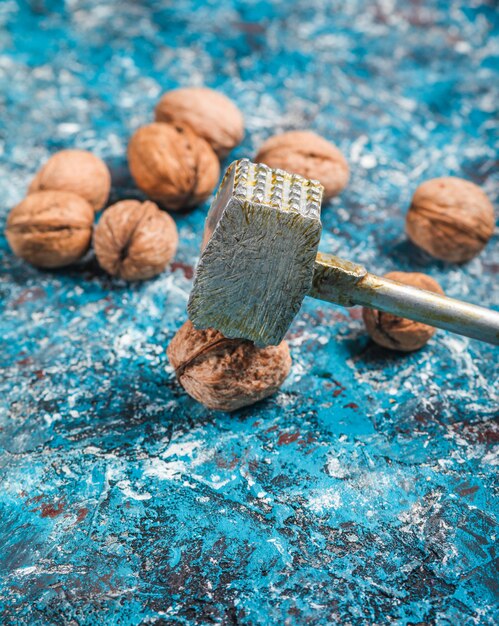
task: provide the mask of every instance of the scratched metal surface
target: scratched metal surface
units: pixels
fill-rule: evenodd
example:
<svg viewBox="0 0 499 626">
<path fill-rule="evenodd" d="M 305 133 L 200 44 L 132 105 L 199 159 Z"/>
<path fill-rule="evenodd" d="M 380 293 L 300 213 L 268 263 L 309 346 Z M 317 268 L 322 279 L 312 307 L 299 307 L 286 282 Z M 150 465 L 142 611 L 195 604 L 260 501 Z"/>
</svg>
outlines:
<svg viewBox="0 0 499 626">
<path fill-rule="evenodd" d="M 441 332 L 419 353 L 397 357 L 373 346 L 366 337 L 358 314 L 308 300 L 288 335 L 294 363 L 290 377 L 277 397 L 233 415 L 211 412 L 189 399 L 176 384 L 165 357 L 165 347 L 183 320 L 207 206 L 177 218 L 181 243 L 173 269 L 149 282 L 129 287 L 100 273 L 91 255 L 71 270 L 43 273 L 14 258 L 0 237 L 1 332 L 0 337 L 0 607 L 2 624 L 416 624 L 497 624 L 496 513 L 494 479 L 497 468 L 498 349 Z M 232 156 L 251 156 L 260 142 L 276 130 L 308 126 L 337 142 L 353 168 L 351 183 L 342 196 L 324 209 L 323 249 L 363 262 L 373 271 L 422 270 L 437 278 L 448 294 L 498 307 L 499 240 L 495 237 L 481 256 L 462 268 L 433 262 L 409 245 L 403 235 L 404 214 L 415 185 L 426 178 L 453 173 L 482 184 L 495 203 L 498 197 L 494 119 L 499 51 L 493 1 L 437 0 L 427 3 L 396 0 L 328 2 L 320 0 L 136 2 L 132 0 L 4 1 L 0 5 L 0 218 L 21 198 L 32 174 L 50 152 L 70 145 L 90 149 L 106 158 L 113 169 L 114 199 L 138 194 L 128 178 L 123 157 L 129 133 L 151 118 L 152 108 L 161 91 L 180 85 L 205 83 L 228 93 L 246 114 L 247 138 Z"/>
</svg>

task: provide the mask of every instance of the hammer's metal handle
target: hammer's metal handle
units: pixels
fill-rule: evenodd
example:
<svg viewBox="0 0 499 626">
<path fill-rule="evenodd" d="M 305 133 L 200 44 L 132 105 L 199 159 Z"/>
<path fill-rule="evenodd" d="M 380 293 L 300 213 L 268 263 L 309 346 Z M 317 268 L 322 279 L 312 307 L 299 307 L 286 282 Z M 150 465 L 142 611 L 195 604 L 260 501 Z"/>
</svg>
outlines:
<svg viewBox="0 0 499 626">
<path fill-rule="evenodd" d="M 499 345 L 499 313 L 491 310 L 413 287 L 368 273 L 364 267 L 331 255 L 319 253 L 315 263 L 312 288 L 308 294 L 313 297 L 345 306 L 362 305 L 390 313 L 493 344 Z"/>
</svg>

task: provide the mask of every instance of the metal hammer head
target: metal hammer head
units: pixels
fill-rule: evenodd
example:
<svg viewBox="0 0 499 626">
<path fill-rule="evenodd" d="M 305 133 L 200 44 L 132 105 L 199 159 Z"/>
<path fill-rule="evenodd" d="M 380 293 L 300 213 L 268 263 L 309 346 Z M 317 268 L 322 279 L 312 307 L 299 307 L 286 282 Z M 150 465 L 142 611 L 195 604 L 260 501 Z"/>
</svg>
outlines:
<svg viewBox="0 0 499 626">
<path fill-rule="evenodd" d="M 320 211 L 323 188 L 321 183 L 243 159 L 232 163 L 227 171 L 207 216 L 203 241 L 203 251 L 197 267 L 194 284 L 188 304 L 188 315 L 196 328 L 213 327 L 229 338 L 244 338 L 254 341 L 258 345 L 278 344 L 283 338 L 311 286 L 315 260 L 321 232 Z"/>
</svg>

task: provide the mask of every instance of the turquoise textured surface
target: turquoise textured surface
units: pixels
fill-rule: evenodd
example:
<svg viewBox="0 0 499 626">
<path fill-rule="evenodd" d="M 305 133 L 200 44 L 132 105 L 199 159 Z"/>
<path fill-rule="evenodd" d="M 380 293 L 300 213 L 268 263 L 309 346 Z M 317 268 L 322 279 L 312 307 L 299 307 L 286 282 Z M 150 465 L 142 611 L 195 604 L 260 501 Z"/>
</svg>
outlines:
<svg viewBox="0 0 499 626">
<path fill-rule="evenodd" d="M 208 205 L 176 218 L 181 243 L 173 267 L 154 280 L 132 286 L 109 278 L 99 268 L 91 252 L 75 267 L 53 272 L 38 271 L 13 256 L 2 233 L 0 239 L 0 623 L 4 624 L 289 624 L 497 624 L 497 533 L 498 349 L 439 331 L 421 352 L 400 356 L 375 347 L 365 334 L 359 309 L 346 310 L 307 299 L 288 334 L 294 368 L 279 394 L 265 402 L 231 415 L 207 410 L 189 398 L 176 383 L 165 354 L 167 344 L 186 317 L 185 309 Z M 403 221 L 413 191 L 424 179 L 453 174 L 480 183 L 497 206 L 498 17 L 493 0 L 374 1 L 227 1 L 7 0 L 0 3 L 0 221 L 22 197 L 34 172 L 52 151 L 73 146 L 92 150 L 107 160 L 113 175 L 112 199 L 140 196 L 127 172 L 125 153 L 130 133 L 149 120 L 160 93 L 180 85 L 205 84 L 229 94 L 246 116 L 246 137 L 229 158 L 252 157 L 263 140 L 279 130 L 309 127 L 338 144 L 351 165 L 351 182 L 341 196 L 324 207 L 321 249 L 363 263 L 373 272 L 423 271 L 436 278 L 449 295 L 498 308 L 499 241 L 496 233 L 481 256 L 461 267 L 433 261 L 406 241 Z"/>
</svg>

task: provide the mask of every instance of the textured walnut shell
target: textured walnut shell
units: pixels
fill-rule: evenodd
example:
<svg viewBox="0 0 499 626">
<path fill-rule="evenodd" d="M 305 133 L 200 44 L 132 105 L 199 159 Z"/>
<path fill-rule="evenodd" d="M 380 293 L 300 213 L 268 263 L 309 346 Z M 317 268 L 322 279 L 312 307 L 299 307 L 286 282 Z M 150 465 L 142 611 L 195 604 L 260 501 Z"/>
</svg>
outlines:
<svg viewBox="0 0 499 626">
<path fill-rule="evenodd" d="M 435 333 L 436 329 L 427 325 L 373 309 L 363 308 L 363 318 L 367 331 L 374 341 L 381 346 L 394 350 L 406 352 L 417 350 L 424 346 Z M 438 283 L 430 277 L 421 273 L 410 273 L 394 271 L 386 274 L 386 278 L 422 289 L 443 295 L 443 291 Z"/>
<path fill-rule="evenodd" d="M 12 209 L 8 217 L 5 233 L 11 248 L 15 254 L 37 267 L 54 268 L 65 266 L 77 261 L 88 249 L 91 239 L 94 215 L 93 207 L 81 197 L 73 193 L 64 191 L 41 191 L 29 195 L 19 204 Z"/>
<path fill-rule="evenodd" d="M 163 95 L 155 109 L 155 119 L 159 122 L 165 122 L 183 126 L 187 125 L 199 136 L 206 140 L 217 154 L 223 159 L 230 151 L 242 141 L 244 134 L 244 121 L 241 112 L 231 100 L 224 95 L 211 89 L 202 87 L 194 87 L 192 88 L 183 88 L 170 91 Z"/>
<path fill-rule="evenodd" d="M 152 202 L 141 202 L 134 200 L 125 200 L 112 205 L 104 213 L 94 231 L 94 249 L 99 263 L 109 274 L 131 281 L 148 279 L 162 272 L 174 256 L 178 245 L 178 234 L 174 220 L 166 212 L 162 211 Z"/>
<path fill-rule="evenodd" d="M 132 137 L 128 147 L 128 156 L 130 171 L 138 187 L 148 195 L 162 205 L 173 210 L 188 208 L 198 205 L 209 197 L 218 182 L 220 171 L 219 161 L 208 143 L 196 135 L 192 130 L 163 123 L 152 123 L 138 129 Z"/>
<path fill-rule="evenodd" d="M 284 340 L 280 345 L 259 348 L 249 341 L 238 339 L 228 339 L 213 329 L 197 331 L 191 322 L 187 321 L 178 331 L 169 345 L 167 352 L 170 363 L 175 369 L 178 380 L 188 394 L 209 408 L 218 410 L 231 411 L 254 403 L 273 394 L 280 386 L 288 375 L 291 365 L 291 359 L 288 346 Z"/>
<path fill-rule="evenodd" d="M 273 168 L 277 168 L 301 175 L 307 178 L 318 180 L 324 187 L 324 199 L 327 200 L 337 195 L 346 187 L 349 177 L 349 168 L 346 160 L 338 148 L 333 144 L 311 131 L 290 131 L 270 137 L 260 148 L 254 161 L 263 163 Z"/>
<path fill-rule="evenodd" d="M 111 183 L 110 171 L 102 160 L 88 151 L 73 149 L 75 150 L 63 150 L 51 156 L 35 176 L 29 187 L 28 193 L 46 190 L 52 190 L 67 191 L 75 193 L 89 202 L 96 212 L 102 209 L 108 199 Z"/>
<path fill-rule="evenodd" d="M 406 220 L 406 232 L 410 239 L 418 246 L 434 257 L 446 261 L 459 263 L 468 261 L 480 253 L 492 235 L 495 227 L 494 209 L 486 194 L 476 185 L 468 181 L 455 177 L 444 177 L 426 181 L 418 187 L 414 195 Z"/>
</svg>

